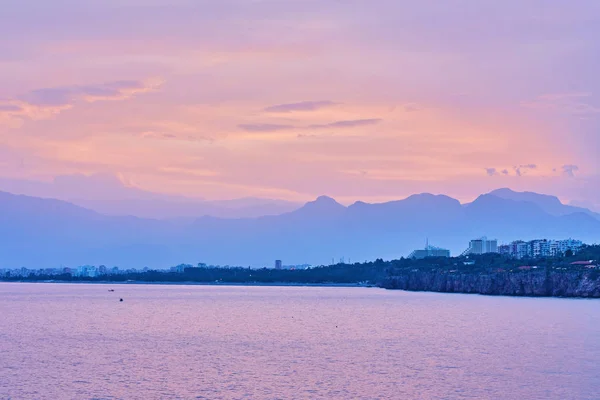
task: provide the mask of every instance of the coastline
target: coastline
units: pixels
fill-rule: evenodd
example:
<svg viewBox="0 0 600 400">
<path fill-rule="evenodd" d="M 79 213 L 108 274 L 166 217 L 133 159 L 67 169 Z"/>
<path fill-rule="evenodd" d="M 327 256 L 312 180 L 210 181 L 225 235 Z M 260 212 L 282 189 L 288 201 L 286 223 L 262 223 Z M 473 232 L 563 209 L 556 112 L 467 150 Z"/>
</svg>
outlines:
<svg viewBox="0 0 600 400">
<path fill-rule="evenodd" d="M 76 281 L 54 280 L 18 280 L 12 281 L 0 280 L 0 283 L 35 283 L 48 284 L 52 283 L 61 284 L 92 284 L 115 285 L 127 285 L 132 284 L 143 285 L 194 286 L 237 286 L 260 287 L 342 287 L 371 288 L 384 289 L 376 285 L 371 285 L 344 283 L 297 283 L 275 282 L 271 283 L 251 282 L 246 283 L 232 282 L 196 282 L 192 281 L 170 282 L 166 281 L 162 282 L 156 281 L 151 282 L 147 281 Z"/>
<path fill-rule="evenodd" d="M 600 298 L 600 283 L 599 274 L 597 270 L 579 271 L 574 270 L 570 271 L 543 269 L 539 269 L 508 273 L 504 272 L 480 273 L 450 273 L 438 270 L 413 272 L 401 271 L 384 279 L 380 286 L 387 289 L 412 291 L 448 293 L 479 294 L 493 296 L 526 297 L 583 298 Z"/>
<path fill-rule="evenodd" d="M 19 284 L 23 283 L 46 284 L 80 284 L 103 285 L 142 285 L 175 286 L 192 286 L 255 287 L 289 287 L 358 288 L 380 289 L 394 291 L 421 293 L 444 294 L 473 295 L 496 297 L 519 298 L 544 298 L 567 299 L 587 299 L 592 300 L 600 298 L 599 296 L 591 295 L 554 294 L 514 293 L 501 293 L 470 291 L 434 290 L 389 287 L 384 284 L 374 285 L 339 283 L 297 283 L 275 282 L 271 283 L 251 282 L 244 283 L 234 282 L 196 282 L 190 281 L 172 282 L 126 281 L 75 281 L 55 280 L 10 281 L 0 280 L 0 284 L 5 283 L 14 283 Z"/>
</svg>

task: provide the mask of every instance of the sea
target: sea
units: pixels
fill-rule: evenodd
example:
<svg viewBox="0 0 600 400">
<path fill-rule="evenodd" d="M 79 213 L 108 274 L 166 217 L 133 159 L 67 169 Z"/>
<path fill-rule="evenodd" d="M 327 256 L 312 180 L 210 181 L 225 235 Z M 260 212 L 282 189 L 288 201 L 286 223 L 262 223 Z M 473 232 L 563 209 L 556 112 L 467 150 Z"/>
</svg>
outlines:
<svg viewBox="0 0 600 400">
<path fill-rule="evenodd" d="M 469 399 L 600 399 L 600 300 L 541 298 L 494 297 L 471 295 L 404 292 L 362 287 L 308 287 L 27 283 L 0 283 L 0 399 Z"/>
</svg>

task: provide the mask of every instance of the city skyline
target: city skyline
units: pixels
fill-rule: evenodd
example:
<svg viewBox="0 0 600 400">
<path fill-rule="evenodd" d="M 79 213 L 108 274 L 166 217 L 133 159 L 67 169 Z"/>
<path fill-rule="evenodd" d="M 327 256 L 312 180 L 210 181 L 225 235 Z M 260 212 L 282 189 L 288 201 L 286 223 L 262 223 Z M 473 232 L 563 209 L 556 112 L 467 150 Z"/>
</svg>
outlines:
<svg viewBox="0 0 600 400">
<path fill-rule="evenodd" d="M 3 92 L 0 101 L 0 180 L 52 182 L 56 177 L 85 176 L 98 186 L 97 176 L 108 176 L 127 187 L 168 194 L 211 199 L 263 197 L 303 202 L 325 193 L 347 204 L 355 200 L 385 201 L 423 192 L 443 193 L 467 202 L 482 192 L 502 187 L 553 194 L 565 201 L 600 210 L 597 128 L 599 115 L 596 42 L 600 4 L 591 0 L 550 4 L 540 1 L 446 1 L 356 1 L 346 5 L 308 1 L 125 1 L 81 2 L 62 0 L 59 6 L 33 0 L 7 3 L 0 18 L 1 47 L 0 76 Z M 119 190 L 107 184 L 106 191 Z"/>
<path fill-rule="evenodd" d="M 520 259 L 559 258 L 564 257 L 566 251 L 570 250 L 572 255 L 577 253 L 584 246 L 597 246 L 597 244 L 586 244 L 579 240 L 570 238 L 561 240 L 545 239 L 538 239 L 526 241 L 522 240 L 514 240 L 500 245 L 493 249 L 470 252 L 466 251 L 461 254 L 451 254 L 449 250 L 427 244 L 424 249 L 416 249 L 400 259 L 423 259 L 429 257 L 464 258 L 468 260 L 470 256 L 478 256 L 492 253 L 499 254 L 509 259 Z M 97 277 L 105 275 L 121 275 L 131 273 L 145 273 L 155 270 L 180 274 L 185 272 L 185 268 L 203 268 L 207 269 L 224 268 L 247 268 L 240 265 L 210 265 L 200 262 L 194 265 L 184 263 L 168 267 L 151 269 L 147 267 L 140 268 L 99 265 L 60 266 L 49 268 L 0 268 L 0 278 L 7 275 L 27 277 L 31 274 L 36 275 L 59 275 L 64 274 L 76 277 Z M 272 269 L 276 270 L 287 269 L 293 270 L 297 269 L 308 269 L 327 266 L 326 264 L 318 265 L 305 264 L 293 265 L 284 265 L 281 260 L 275 260 L 274 265 L 255 267 L 249 269 Z M 329 266 L 340 264 L 352 265 L 353 261 L 341 257 L 337 263 L 334 258 Z M 365 264 L 371 262 L 377 262 L 377 260 L 364 260 Z M 482 240 L 482 238 L 472 240 L 471 242 Z M 355 260 L 355 264 L 363 263 Z M 395 261 L 391 259 L 382 261 Z"/>
</svg>

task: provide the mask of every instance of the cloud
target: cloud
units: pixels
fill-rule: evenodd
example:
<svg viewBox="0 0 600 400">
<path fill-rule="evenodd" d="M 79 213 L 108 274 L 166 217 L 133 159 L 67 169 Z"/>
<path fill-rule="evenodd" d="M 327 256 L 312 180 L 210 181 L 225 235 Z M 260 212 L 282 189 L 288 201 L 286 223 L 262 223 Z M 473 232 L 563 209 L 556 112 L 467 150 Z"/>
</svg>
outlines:
<svg viewBox="0 0 600 400">
<path fill-rule="evenodd" d="M 23 108 L 17 105 L 11 104 L 0 104 L 0 112 L 19 112 L 23 110 Z"/>
<path fill-rule="evenodd" d="M 90 102 L 102 100 L 121 100 L 129 98 L 136 94 L 149 92 L 157 90 L 163 83 L 163 81 L 154 79 L 154 80 L 145 81 L 125 80 L 107 83 L 102 85 L 88 85 L 79 87 L 81 93 L 83 94 L 86 101 Z"/>
<path fill-rule="evenodd" d="M 315 129 L 338 128 L 349 128 L 373 125 L 381 121 L 381 119 L 361 119 L 359 120 L 349 120 L 337 121 L 325 124 L 316 124 L 305 127 L 283 124 L 260 123 L 252 124 L 239 124 L 237 127 L 247 132 L 273 132 L 296 129 Z M 307 137 L 306 135 L 298 135 L 298 138 Z"/>
<path fill-rule="evenodd" d="M 575 92 L 576 93 L 559 93 L 542 95 L 529 102 L 522 102 L 521 105 L 523 107 L 541 111 L 550 111 L 559 112 L 581 116 L 586 116 L 600 113 L 600 107 L 591 103 L 591 94 Z"/>
<path fill-rule="evenodd" d="M 491 167 L 489 168 L 485 168 L 486 174 L 489 176 L 496 176 L 500 174 L 505 175 L 505 176 L 509 175 L 509 171 L 506 169 L 499 170 L 496 168 Z M 518 167 L 514 167 L 517 168 L 524 168 L 524 166 L 520 166 Z M 518 176 L 521 171 L 517 173 Z"/>
<path fill-rule="evenodd" d="M 295 127 L 291 125 L 273 124 L 264 123 L 262 124 L 242 124 L 238 125 L 239 128 L 247 132 L 274 132 L 278 131 L 294 129 Z"/>
<path fill-rule="evenodd" d="M 537 165 L 535 164 L 526 164 L 524 165 L 514 166 L 513 168 L 517 176 L 521 176 L 526 173 L 530 170 L 535 169 L 537 169 Z"/>
<path fill-rule="evenodd" d="M 76 92 L 70 88 L 44 88 L 42 89 L 38 89 L 31 92 L 26 95 L 21 97 L 21 100 L 32 106 L 39 106 L 43 107 L 48 106 L 64 106 L 69 105 L 76 100 Z"/>
<path fill-rule="evenodd" d="M 380 122 L 382 119 L 361 119 L 357 120 L 350 120 L 338 121 L 327 124 L 322 124 L 310 125 L 309 128 L 314 129 L 337 128 L 349 128 L 365 126 L 374 125 Z"/>
<path fill-rule="evenodd" d="M 298 134 L 297 137 L 299 139 L 306 139 L 315 138 L 319 137 L 317 135 L 307 134 Z"/>
<path fill-rule="evenodd" d="M 297 111 L 305 112 L 308 111 L 314 111 L 337 104 L 337 103 L 330 101 L 304 101 L 295 103 L 281 104 L 268 107 L 264 109 L 265 112 L 274 113 L 287 113 Z"/>
<path fill-rule="evenodd" d="M 126 100 L 138 94 L 157 90 L 162 84 L 161 80 L 152 79 L 145 81 L 117 81 L 100 84 L 66 86 L 37 89 L 0 105 L 0 117 L 4 116 L 4 121 L 9 123 L 9 125 L 20 126 L 24 119 L 37 120 L 48 119 L 61 112 L 72 108 L 77 104 L 83 102 L 91 103 L 99 101 L 111 101 Z"/>
<path fill-rule="evenodd" d="M 59 107 L 72 105 L 78 101 L 95 102 L 95 101 L 122 100 L 129 98 L 136 94 L 148 92 L 156 90 L 162 83 L 162 81 L 155 80 L 145 81 L 117 81 L 100 84 L 68 86 L 38 89 L 31 92 L 18 99 L 34 106 L 57 106 Z"/>
<path fill-rule="evenodd" d="M 580 169 L 579 168 L 577 165 L 573 165 L 572 164 L 568 165 L 563 165 L 562 168 L 563 173 L 567 175 L 569 177 L 574 177 L 576 172 Z"/>
<path fill-rule="evenodd" d="M 142 139 L 157 140 L 170 140 L 190 142 L 197 142 L 210 143 L 210 144 L 214 143 L 214 138 L 202 136 L 183 135 L 179 135 L 171 133 L 165 133 L 157 132 L 149 130 L 139 133 L 133 134 L 142 138 Z"/>
</svg>

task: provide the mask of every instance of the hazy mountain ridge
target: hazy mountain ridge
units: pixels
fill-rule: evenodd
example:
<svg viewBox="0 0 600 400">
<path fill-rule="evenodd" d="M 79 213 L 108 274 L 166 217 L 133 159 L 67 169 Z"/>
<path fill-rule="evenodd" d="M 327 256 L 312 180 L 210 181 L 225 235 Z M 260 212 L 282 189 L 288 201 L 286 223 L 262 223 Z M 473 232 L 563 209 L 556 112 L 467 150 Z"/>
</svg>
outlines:
<svg viewBox="0 0 600 400">
<path fill-rule="evenodd" d="M 207 215 L 225 218 L 238 218 L 257 217 L 265 215 L 276 215 L 294 210 L 302 206 L 298 203 L 276 199 L 266 199 L 249 197 L 227 200 L 211 200 L 156 193 L 125 185 L 116 175 L 108 174 L 97 174 L 88 176 L 80 174 L 57 176 L 52 182 L 41 182 L 0 178 L 0 191 L 42 198 L 62 200 L 106 215 L 123 216 L 134 216 L 142 218 L 171 219 L 190 219 Z"/>
<path fill-rule="evenodd" d="M 432 244 L 450 249 L 455 255 L 465 249 L 469 239 L 485 235 L 504 241 L 519 239 L 574 237 L 592 243 L 600 239 L 600 221 L 590 212 L 579 212 L 551 214 L 534 201 L 522 201 L 486 194 L 465 205 L 447 196 L 420 194 L 401 200 L 376 204 L 358 202 L 347 207 L 324 195 L 294 211 L 275 216 L 235 219 L 204 217 L 189 221 L 168 221 L 129 217 L 108 216 L 62 201 L 0 193 L 0 267 L 49 267 L 94 264 L 161 268 L 184 262 L 204 262 L 224 265 L 271 266 L 274 259 L 282 259 L 287 264 L 327 264 L 342 257 L 355 262 L 378 258 L 390 259 L 405 256 L 413 249 L 423 247 L 427 237 Z"/>
<path fill-rule="evenodd" d="M 530 202 L 537 205 L 549 214 L 557 216 L 566 215 L 579 212 L 593 216 L 595 218 L 600 219 L 600 214 L 592 211 L 586 208 L 563 204 L 556 196 L 535 193 L 533 192 L 516 192 L 507 188 L 502 188 L 490 192 L 490 194 L 501 198 L 519 201 Z"/>
</svg>

